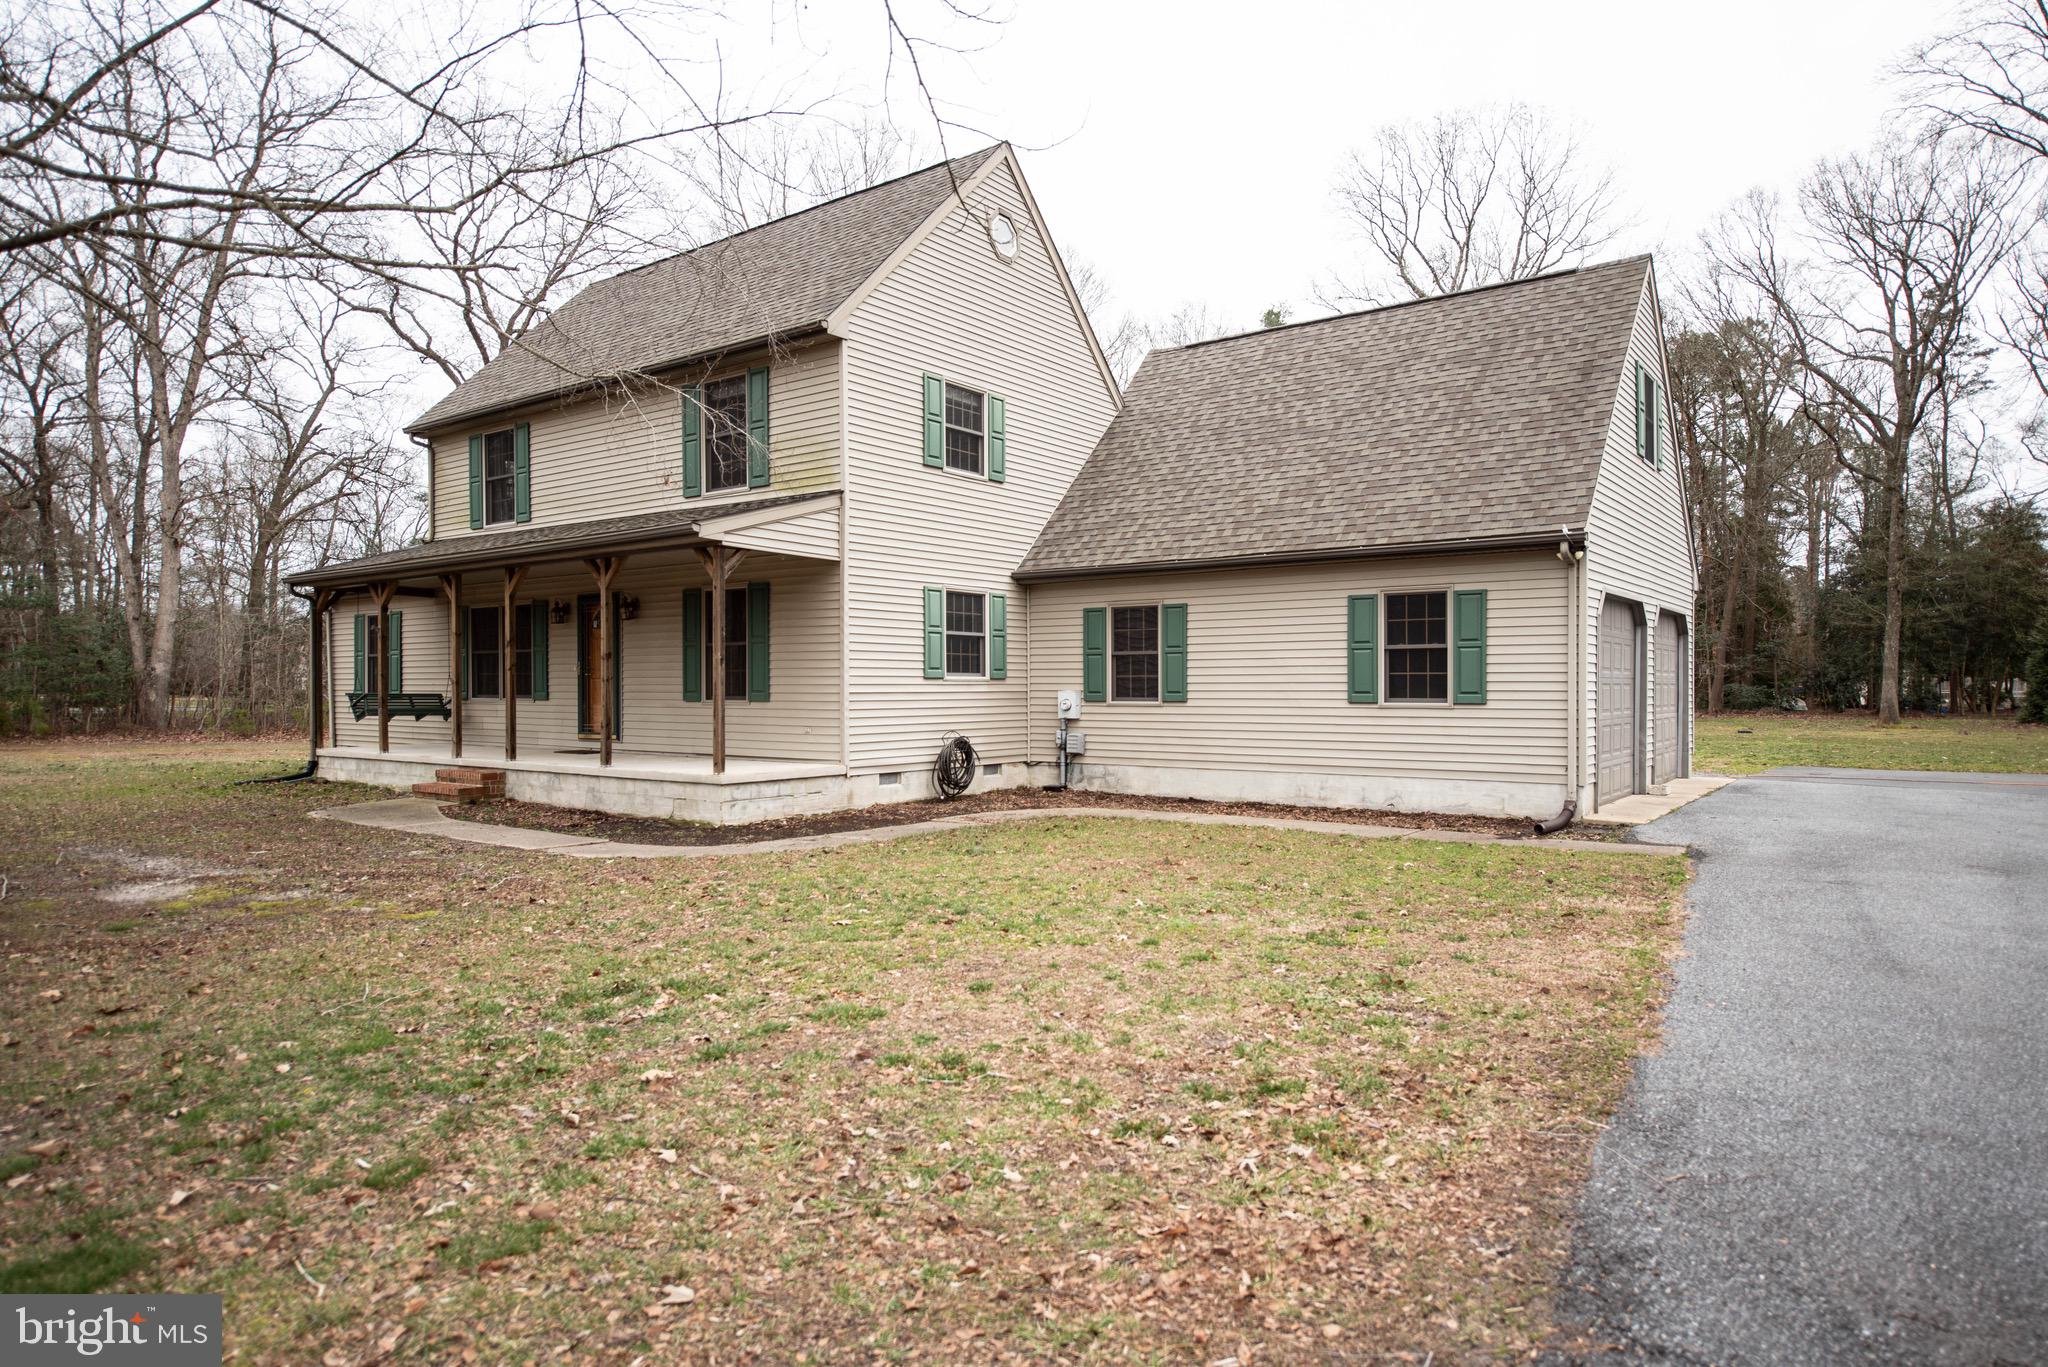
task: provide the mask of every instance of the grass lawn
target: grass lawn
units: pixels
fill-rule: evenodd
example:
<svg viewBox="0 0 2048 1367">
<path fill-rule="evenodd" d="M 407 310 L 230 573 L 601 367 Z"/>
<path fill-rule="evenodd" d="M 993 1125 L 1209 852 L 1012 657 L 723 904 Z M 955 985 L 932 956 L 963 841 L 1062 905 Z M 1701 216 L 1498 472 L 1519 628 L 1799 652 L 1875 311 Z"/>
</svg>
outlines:
<svg viewBox="0 0 2048 1367">
<path fill-rule="evenodd" d="M 1460 1360 L 1515 1355 L 1539 1339 L 1593 1137 L 1652 1035 L 1685 872 L 1681 860 L 1093 819 L 1020 824 L 816 854 L 600 864 L 306 821 L 304 811 L 369 793 L 335 786 L 225 787 L 294 755 L 54 746 L 0 748 L 0 992 L 7 1004 L 0 1060 L 0 1290 L 218 1290 L 236 1363 L 1086 1361 Z"/>
<path fill-rule="evenodd" d="M 1744 714 L 1699 715 L 1696 722 L 1695 768 L 1704 773 L 1749 774 L 1780 765 L 1930 771 L 2048 772 L 2048 727 L 1980 717 L 1912 716 L 1895 727 L 1880 727 L 1870 713 Z"/>
</svg>

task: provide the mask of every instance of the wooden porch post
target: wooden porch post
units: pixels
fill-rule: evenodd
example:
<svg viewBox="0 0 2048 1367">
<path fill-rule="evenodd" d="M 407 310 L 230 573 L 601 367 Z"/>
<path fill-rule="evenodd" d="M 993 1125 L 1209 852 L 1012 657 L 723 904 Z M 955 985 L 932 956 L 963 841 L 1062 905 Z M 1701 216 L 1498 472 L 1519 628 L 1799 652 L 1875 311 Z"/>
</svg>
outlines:
<svg viewBox="0 0 2048 1367">
<path fill-rule="evenodd" d="M 599 676 L 599 758 L 601 768 L 610 766 L 612 759 L 614 696 L 613 670 L 615 653 L 613 634 L 612 588 L 624 556 L 600 556 L 586 561 L 597 583 L 599 594 L 600 671 Z"/>
<path fill-rule="evenodd" d="M 732 550 L 721 544 L 696 548 L 704 561 L 711 581 L 709 627 L 711 639 L 709 696 L 712 706 L 712 773 L 721 776 L 726 770 L 726 699 L 725 695 L 726 595 L 731 573 L 738 565 L 746 552 Z"/>
<path fill-rule="evenodd" d="M 516 633 L 514 625 L 515 598 L 527 572 L 526 566 L 506 566 L 504 573 L 503 608 L 501 614 L 501 657 L 503 669 L 503 695 L 505 726 L 505 760 L 517 759 L 516 722 Z"/>
<path fill-rule="evenodd" d="M 451 758 L 461 759 L 463 751 L 463 692 L 460 615 L 460 576 L 458 572 L 441 574 L 440 583 L 448 604 L 448 632 L 451 690 L 449 701 L 451 712 Z"/>
<path fill-rule="evenodd" d="M 389 661 L 392 651 L 389 633 L 389 606 L 396 589 L 396 583 L 387 581 L 372 585 L 372 593 L 377 609 L 377 650 L 374 664 L 378 717 L 378 748 L 380 753 L 388 752 L 390 715 L 389 702 Z"/>
</svg>

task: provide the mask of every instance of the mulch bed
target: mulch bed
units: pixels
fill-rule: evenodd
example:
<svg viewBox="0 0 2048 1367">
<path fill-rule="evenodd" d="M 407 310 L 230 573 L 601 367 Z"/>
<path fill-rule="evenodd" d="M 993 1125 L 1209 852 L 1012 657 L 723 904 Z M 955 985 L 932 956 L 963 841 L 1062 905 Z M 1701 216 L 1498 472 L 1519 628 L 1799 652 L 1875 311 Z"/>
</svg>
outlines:
<svg viewBox="0 0 2048 1367">
<path fill-rule="evenodd" d="M 1521 838 L 1530 837 L 1533 825 L 1528 820 L 1470 815 L 1221 802 L 1022 787 L 967 794 L 953 801 L 917 801 L 879 804 L 858 809 L 789 817 L 733 826 L 720 826 L 652 817 L 633 817 L 503 799 L 445 806 L 441 811 L 454 818 L 631 843 L 694 846 L 733 845 L 886 827 L 985 812 L 1071 807 L 1151 810 L 1214 815 L 1283 818 L 1428 830 L 1451 830 Z M 1622 833 L 1616 828 L 1573 826 L 1557 838 L 1618 840 Z"/>
</svg>

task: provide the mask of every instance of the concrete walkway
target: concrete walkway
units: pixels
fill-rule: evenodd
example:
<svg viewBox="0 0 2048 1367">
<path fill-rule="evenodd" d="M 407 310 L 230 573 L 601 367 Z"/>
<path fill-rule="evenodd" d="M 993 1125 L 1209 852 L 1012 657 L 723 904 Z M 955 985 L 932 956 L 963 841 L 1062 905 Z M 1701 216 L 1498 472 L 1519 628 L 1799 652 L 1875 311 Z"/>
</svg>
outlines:
<svg viewBox="0 0 2048 1367">
<path fill-rule="evenodd" d="M 2048 882 L 2048 775 L 1778 769 L 1747 778 L 1645 832 L 1694 847 L 1699 864 L 1661 1050 L 1638 1061 L 1629 1097 L 1597 1147 L 1558 1321 L 1569 1337 L 1565 1361 L 1643 1364 L 2048 1364 Z"/>
<path fill-rule="evenodd" d="M 629 843 L 450 818 L 432 800 L 411 797 L 376 801 L 311 812 L 314 818 L 505 848 L 547 851 L 579 858 L 712 858 L 823 850 L 894 840 L 922 834 L 1058 817 L 1109 818 L 1200 825 L 1250 826 L 1370 839 L 1413 839 L 1462 844 L 1487 844 L 1597 853 L 1675 855 L 1687 852 L 1682 845 L 1547 838 L 1543 839 L 1504 837 L 1476 832 L 1432 830 L 1291 818 L 1272 818 L 1125 808 L 1055 807 L 976 813 L 905 824 L 738 844 L 690 846 Z"/>
<path fill-rule="evenodd" d="M 1659 819 L 1698 799 L 1723 787 L 1732 781 L 1729 776 L 1701 774 L 1668 782 L 1662 794 L 1636 794 L 1605 805 L 1582 818 L 1586 825 L 1634 826 Z"/>
</svg>

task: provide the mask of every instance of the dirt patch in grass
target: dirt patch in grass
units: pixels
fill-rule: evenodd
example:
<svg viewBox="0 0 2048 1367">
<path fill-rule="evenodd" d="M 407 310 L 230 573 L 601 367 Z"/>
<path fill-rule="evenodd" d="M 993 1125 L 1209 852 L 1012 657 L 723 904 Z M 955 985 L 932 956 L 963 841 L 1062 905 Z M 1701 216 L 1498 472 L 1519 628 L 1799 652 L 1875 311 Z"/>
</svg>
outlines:
<svg viewBox="0 0 2048 1367">
<path fill-rule="evenodd" d="M 1474 1361 L 1525 1355 L 1544 1341 L 1570 1213 L 1596 1135 L 1653 1032 L 1677 925 L 1684 861 L 1550 848 L 1332 839 L 1311 832 L 1084 819 L 971 828 L 831 852 L 596 865 L 307 819 L 352 794 L 328 785 L 227 786 L 265 763 L 145 762 L 16 748 L 0 755 L 0 1003 L 1 1289 L 219 1291 L 238 1362 L 781 1362 Z M 111 907 L 98 892 L 133 872 L 80 854 L 116 839 L 131 855 L 188 860 L 222 871 L 195 894 L 163 905 Z"/>
<path fill-rule="evenodd" d="M 1450 830 L 1519 838 L 1530 838 L 1533 824 L 1526 820 L 1468 815 L 1205 801 L 1019 787 L 967 794 L 955 800 L 885 803 L 857 809 L 724 826 L 651 817 L 632 817 L 504 799 L 443 806 L 443 813 L 454 818 L 632 843 L 695 846 L 733 845 L 894 826 L 981 813 L 1063 807 L 1158 811 L 1378 825 L 1419 830 Z M 1621 834 L 1609 827 L 1573 827 L 1559 838 L 1616 840 Z"/>
</svg>

